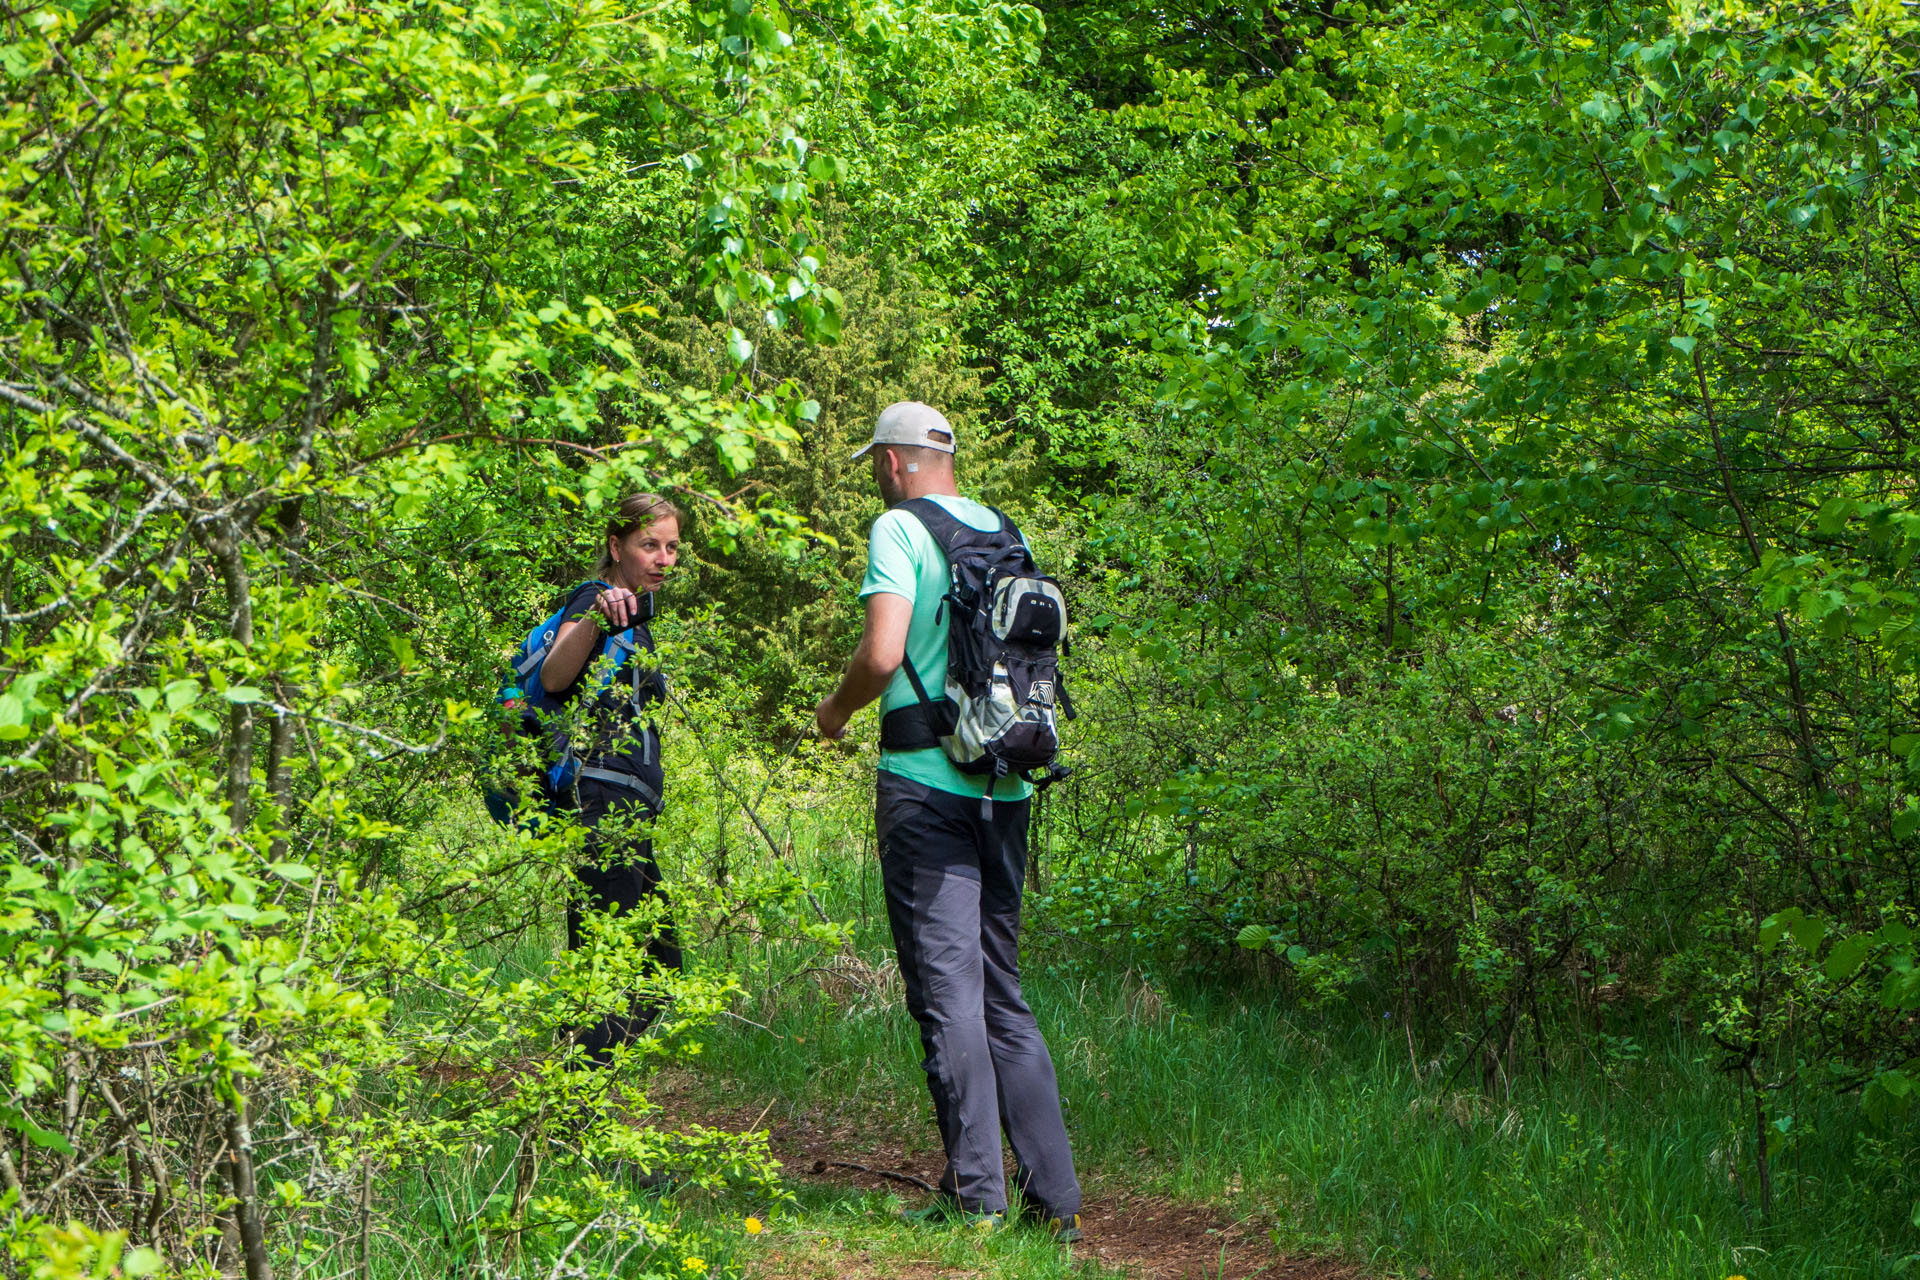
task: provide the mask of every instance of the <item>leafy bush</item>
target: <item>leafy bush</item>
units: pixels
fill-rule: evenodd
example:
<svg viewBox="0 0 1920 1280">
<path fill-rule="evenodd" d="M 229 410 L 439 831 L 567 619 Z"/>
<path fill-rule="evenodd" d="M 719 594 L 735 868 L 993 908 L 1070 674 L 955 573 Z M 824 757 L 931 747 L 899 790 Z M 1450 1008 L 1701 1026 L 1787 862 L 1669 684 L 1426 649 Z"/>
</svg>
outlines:
<svg viewBox="0 0 1920 1280">
<path fill-rule="evenodd" d="M 678 1250 L 680 1230 L 611 1176 L 618 1166 L 764 1184 L 771 1166 L 751 1139 L 652 1128 L 643 1087 L 657 1061 L 687 1053 L 736 989 L 725 974 L 648 975 L 639 946 L 655 923 L 639 915 L 606 925 L 588 948 L 552 959 L 554 918 L 579 841 L 562 823 L 510 837 L 477 825 L 457 761 L 487 755 L 498 652 L 574 573 L 609 497 L 640 485 L 707 494 L 818 411 L 789 387 L 755 387 L 730 372 L 696 391 L 664 386 L 636 350 L 656 317 L 633 270 L 598 296 L 566 281 L 565 267 L 636 210 L 602 198 L 646 194 L 661 232 L 693 225 L 684 249 L 724 307 L 830 337 L 839 302 L 814 276 L 805 209 L 831 170 L 787 120 L 805 86 L 780 21 L 741 4 L 644 13 L 619 5 L 286 3 L 30 6 L 7 17 L 2 300 L 6 416 L 0 818 L 5 824 L 3 1177 L 10 1267 L 52 1276 L 155 1270 L 340 1271 L 407 1244 L 429 1204 L 446 1254 L 498 1271 L 586 1262 L 606 1271 Z M 672 1009 L 613 1073 L 582 1072 L 567 1029 L 624 1005 L 636 985 Z M 463 1163 L 506 1180 L 474 1201 L 405 1185 Z M 708 536 L 721 543 L 785 522 L 713 496 Z M 673 181 L 631 180 L 672 161 Z"/>
</svg>

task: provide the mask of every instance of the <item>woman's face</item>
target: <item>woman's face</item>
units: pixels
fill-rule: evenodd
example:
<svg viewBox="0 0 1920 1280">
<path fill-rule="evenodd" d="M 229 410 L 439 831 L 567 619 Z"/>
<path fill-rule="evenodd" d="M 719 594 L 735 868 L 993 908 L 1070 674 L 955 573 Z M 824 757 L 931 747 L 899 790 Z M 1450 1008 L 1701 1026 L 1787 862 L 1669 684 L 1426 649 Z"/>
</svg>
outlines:
<svg viewBox="0 0 1920 1280">
<path fill-rule="evenodd" d="M 666 514 L 620 538 L 609 537 L 609 549 L 614 562 L 613 575 L 624 585 L 635 591 L 648 592 L 656 590 L 676 564 L 680 548 L 680 535 L 677 518 Z"/>
</svg>

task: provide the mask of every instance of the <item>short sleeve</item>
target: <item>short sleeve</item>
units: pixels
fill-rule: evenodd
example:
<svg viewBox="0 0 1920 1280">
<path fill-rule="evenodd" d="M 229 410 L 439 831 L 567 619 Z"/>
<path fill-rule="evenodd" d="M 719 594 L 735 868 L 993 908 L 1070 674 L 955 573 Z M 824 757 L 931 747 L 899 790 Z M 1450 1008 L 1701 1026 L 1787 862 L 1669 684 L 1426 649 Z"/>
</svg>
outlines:
<svg viewBox="0 0 1920 1280">
<path fill-rule="evenodd" d="M 877 519 L 871 530 L 867 571 L 860 590 L 861 598 L 883 593 L 898 595 L 910 601 L 916 598 L 919 582 L 919 573 L 910 523 L 913 517 L 897 511 L 887 511 Z"/>
<path fill-rule="evenodd" d="M 593 603 L 606 588 L 603 583 L 589 582 L 577 588 L 568 598 L 563 608 L 562 621 L 567 622 L 579 620 L 589 612 Z"/>
</svg>

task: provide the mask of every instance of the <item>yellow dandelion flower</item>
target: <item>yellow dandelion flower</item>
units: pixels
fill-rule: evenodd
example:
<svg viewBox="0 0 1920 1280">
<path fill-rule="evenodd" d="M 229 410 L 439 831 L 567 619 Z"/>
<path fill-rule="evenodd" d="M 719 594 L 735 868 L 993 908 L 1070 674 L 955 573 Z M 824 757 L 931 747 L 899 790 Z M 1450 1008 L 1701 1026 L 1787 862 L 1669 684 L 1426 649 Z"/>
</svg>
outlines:
<svg viewBox="0 0 1920 1280">
<path fill-rule="evenodd" d="M 759 1234 L 764 1229 L 763 1224 L 759 1219 L 749 1216 L 744 1221 L 744 1225 L 745 1229 L 748 1234 Z"/>
</svg>

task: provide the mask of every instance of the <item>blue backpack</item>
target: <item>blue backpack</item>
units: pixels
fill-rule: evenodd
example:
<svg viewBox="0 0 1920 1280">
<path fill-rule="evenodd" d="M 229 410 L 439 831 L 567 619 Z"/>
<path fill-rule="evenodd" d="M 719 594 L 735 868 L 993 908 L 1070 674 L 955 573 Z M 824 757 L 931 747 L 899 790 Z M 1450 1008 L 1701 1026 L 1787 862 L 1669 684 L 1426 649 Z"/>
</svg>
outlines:
<svg viewBox="0 0 1920 1280">
<path fill-rule="evenodd" d="M 566 611 L 564 603 L 526 636 L 514 653 L 495 699 L 507 737 L 524 736 L 544 741 L 547 766 L 537 775 L 513 764 L 510 740 L 502 745 L 494 772 L 497 780 L 485 789 L 487 812 L 501 825 L 516 825 L 519 794 L 511 779 L 516 774 L 539 787 L 544 809 L 549 813 L 580 776 L 597 776 L 607 771 L 583 765 L 558 714 L 564 704 L 545 689 L 541 679 L 542 667 L 558 636 Z M 640 647 L 635 626 L 606 636 L 585 670 L 593 674 L 592 692 L 597 695 L 609 688 Z M 652 618 L 653 593 L 645 593 L 637 622 Z M 621 775 L 622 784 L 644 791 L 650 790 Z M 609 586 L 601 580 L 582 585 Z"/>
</svg>

